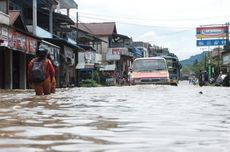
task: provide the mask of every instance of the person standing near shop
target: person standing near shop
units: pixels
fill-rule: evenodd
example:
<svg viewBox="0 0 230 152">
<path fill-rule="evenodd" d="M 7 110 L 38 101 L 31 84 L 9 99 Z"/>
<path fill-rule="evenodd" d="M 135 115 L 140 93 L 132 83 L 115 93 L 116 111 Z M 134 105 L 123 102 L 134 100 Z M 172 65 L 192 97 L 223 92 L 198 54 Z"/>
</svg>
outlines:
<svg viewBox="0 0 230 152">
<path fill-rule="evenodd" d="M 36 57 L 31 60 L 28 65 L 28 78 L 30 85 L 31 83 L 35 91 L 36 95 L 47 95 L 51 93 L 51 86 L 52 80 L 55 74 L 55 71 L 53 66 L 51 62 L 47 57 L 48 50 L 44 48 L 39 48 L 36 52 Z"/>
<path fill-rule="evenodd" d="M 199 86 L 202 87 L 204 84 L 204 75 L 202 71 L 200 70 L 199 74 L 198 75 Z"/>
<path fill-rule="evenodd" d="M 56 91 L 56 80 L 55 76 L 57 72 L 58 67 L 56 66 L 52 58 L 51 57 L 50 53 L 48 53 L 47 57 L 51 62 L 54 68 L 55 72 L 54 76 L 51 78 L 51 93 L 55 93 Z"/>
</svg>

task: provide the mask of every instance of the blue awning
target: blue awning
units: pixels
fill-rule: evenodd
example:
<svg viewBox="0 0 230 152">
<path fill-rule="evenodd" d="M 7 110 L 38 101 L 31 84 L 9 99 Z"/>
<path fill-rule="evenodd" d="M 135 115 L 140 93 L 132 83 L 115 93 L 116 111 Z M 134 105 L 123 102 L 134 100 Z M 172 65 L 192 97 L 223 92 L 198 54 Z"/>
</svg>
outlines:
<svg viewBox="0 0 230 152">
<path fill-rule="evenodd" d="M 132 48 L 132 52 L 134 56 L 135 57 L 143 57 L 143 52 L 137 48 L 135 47 Z"/>
<path fill-rule="evenodd" d="M 51 42 L 59 46 L 61 45 L 59 44 L 63 44 L 69 46 L 70 48 L 83 50 L 85 49 L 76 44 L 73 44 L 64 39 L 60 38 L 44 38 L 44 40 Z"/>
</svg>

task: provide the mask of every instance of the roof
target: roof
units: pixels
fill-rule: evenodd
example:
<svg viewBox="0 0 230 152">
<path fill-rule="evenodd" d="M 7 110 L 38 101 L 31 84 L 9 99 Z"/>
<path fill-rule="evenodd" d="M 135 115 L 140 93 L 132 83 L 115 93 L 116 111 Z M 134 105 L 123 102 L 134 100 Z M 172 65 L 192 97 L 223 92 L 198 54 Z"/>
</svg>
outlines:
<svg viewBox="0 0 230 152">
<path fill-rule="evenodd" d="M 77 27 L 71 25 L 71 29 L 72 28 L 78 31 L 78 39 L 79 43 L 81 40 L 85 42 L 103 42 L 107 43 L 107 41 L 105 41 L 94 35 L 86 31 L 80 30 L 82 29 L 77 29 Z"/>
<path fill-rule="evenodd" d="M 78 28 L 84 31 L 88 32 L 97 36 L 107 36 L 112 35 L 117 33 L 116 26 L 115 22 L 104 22 L 102 23 L 78 23 Z"/>
<path fill-rule="evenodd" d="M 113 36 L 118 37 L 120 37 L 124 39 L 130 39 L 128 36 L 120 34 L 113 34 Z"/>
<path fill-rule="evenodd" d="M 57 22 L 63 22 L 69 24 L 74 25 L 74 21 L 68 16 L 63 14 L 54 12 L 54 20 L 60 20 Z"/>
<path fill-rule="evenodd" d="M 9 10 L 9 17 L 10 25 L 12 26 L 15 22 L 19 16 L 20 14 L 20 10 Z"/>
<path fill-rule="evenodd" d="M 90 45 L 78 44 L 78 46 L 82 48 L 86 51 L 95 51 L 96 53 L 96 50 L 91 46 Z"/>
<path fill-rule="evenodd" d="M 64 39 L 60 38 L 44 38 L 44 40 L 52 43 L 58 46 L 65 45 L 66 45 L 74 49 L 76 49 L 85 50 L 79 46 L 80 45 L 74 44 L 73 44 Z"/>
<path fill-rule="evenodd" d="M 60 9 L 72 9 L 76 8 L 77 10 L 78 6 L 75 2 L 74 0 L 59 0 L 60 6 L 59 5 Z"/>
<path fill-rule="evenodd" d="M 162 57 L 156 56 L 158 57 L 150 57 L 138 58 L 134 59 L 137 60 L 154 60 L 157 59 L 155 60 L 162 59 L 166 60 Z"/>
</svg>

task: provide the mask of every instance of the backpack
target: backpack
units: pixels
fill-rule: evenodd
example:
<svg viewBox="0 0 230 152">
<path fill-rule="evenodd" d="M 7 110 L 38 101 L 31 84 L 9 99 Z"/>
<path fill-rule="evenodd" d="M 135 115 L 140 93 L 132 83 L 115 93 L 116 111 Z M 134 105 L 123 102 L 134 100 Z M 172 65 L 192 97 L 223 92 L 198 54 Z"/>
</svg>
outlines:
<svg viewBox="0 0 230 152">
<path fill-rule="evenodd" d="M 44 81 L 46 77 L 45 76 L 45 65 L 43 61 L 44 60 L 40 60 L 36 59 L 33 63 L 32 65 L 31 76 L 32 82 L 37 83 Z"/>
</svg>

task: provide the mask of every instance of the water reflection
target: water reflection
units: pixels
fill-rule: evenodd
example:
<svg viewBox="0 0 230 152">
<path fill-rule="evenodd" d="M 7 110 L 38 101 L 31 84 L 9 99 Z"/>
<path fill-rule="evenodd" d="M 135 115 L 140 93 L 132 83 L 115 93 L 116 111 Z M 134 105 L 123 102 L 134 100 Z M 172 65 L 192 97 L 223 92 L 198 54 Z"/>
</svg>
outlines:
<svg viewBox="0 0 230 152">
<path fill-rule="evenodd" d="M 224 152 L 230 150 L 230 106 L 228 98 L 230 94 L 229 88 L 202 87 L 202 88 L 181 83 L 178 87 L 149 85 L 125 87 L 93 88 L 82 88 L 60 89 L 53 95 L 38 97 L 31 91 L 18 91 L 14 92 L 1 90 L 0 99 L 0 151 L 54 151 L 58 152 L 73 151 L 149 151 L 165 152 L 192 151 L 200 152 L 213 151 Z M 198 93 L 202 90 L 203 94 Z"/>
</svg>

